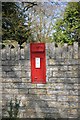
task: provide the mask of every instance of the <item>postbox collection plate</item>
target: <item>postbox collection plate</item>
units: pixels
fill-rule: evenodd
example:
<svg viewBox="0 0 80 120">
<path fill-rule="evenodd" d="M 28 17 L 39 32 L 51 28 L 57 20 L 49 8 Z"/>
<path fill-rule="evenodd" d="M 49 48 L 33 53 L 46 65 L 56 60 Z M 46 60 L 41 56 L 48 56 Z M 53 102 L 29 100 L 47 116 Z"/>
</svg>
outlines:
<svg viewBox="0 0 80 120">
<path fill-rule="evenodd" d="M 40 68 L 40 58 L 35 58 L 35 68 Z"/>
<path fill-rule="evenodd" d="M 45 43 L 31 43 L 30 46 L 30 52 L 31 66 L 31 82 L 34 83 L 38 84 L 42 84 L 46 83 L 46 62 L 45 47 Z"/>
</svg>

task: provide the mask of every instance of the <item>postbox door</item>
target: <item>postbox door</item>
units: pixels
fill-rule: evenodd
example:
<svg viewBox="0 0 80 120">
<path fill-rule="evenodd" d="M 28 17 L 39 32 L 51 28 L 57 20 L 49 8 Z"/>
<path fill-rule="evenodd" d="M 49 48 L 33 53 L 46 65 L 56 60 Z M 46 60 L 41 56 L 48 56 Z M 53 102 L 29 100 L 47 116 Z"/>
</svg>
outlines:
<svg viewBox="0 0 80 120">
<path fill-rule="evenodd" d="M 45 62 L 43 57 L 35 56 L 34 58 L 33 56 L 32 63 L 32 83 L 45 83 L 45 78 L 46 80 L 45 76 L 46 78 L 45 73 Z"/>
</svg>

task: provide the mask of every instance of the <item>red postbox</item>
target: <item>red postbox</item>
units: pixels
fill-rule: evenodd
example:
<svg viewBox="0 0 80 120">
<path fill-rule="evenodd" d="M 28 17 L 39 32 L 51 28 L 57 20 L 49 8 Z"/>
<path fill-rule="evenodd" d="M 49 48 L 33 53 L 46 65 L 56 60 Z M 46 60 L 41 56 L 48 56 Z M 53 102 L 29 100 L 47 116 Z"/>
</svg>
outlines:
<svg viewBox="0 0 80 120">
<path fill-rule="evenodd" d="M 45 43 L 31 43 L 30 46 L 30 51 L 31 65 L 31 79 L 32 83 L 40 84 L 44 83 L 42 84 L 46 83 L 46 62 L 45 47 Z"/>
</svg>

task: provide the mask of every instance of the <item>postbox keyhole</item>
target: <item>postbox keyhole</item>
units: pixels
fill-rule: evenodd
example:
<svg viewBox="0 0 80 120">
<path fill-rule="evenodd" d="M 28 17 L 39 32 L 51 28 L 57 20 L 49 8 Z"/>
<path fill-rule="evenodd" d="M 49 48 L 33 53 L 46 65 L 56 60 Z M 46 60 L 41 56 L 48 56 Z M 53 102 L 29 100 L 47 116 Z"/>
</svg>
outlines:
<svg viewBox="0 0 80 120">
<path fill-rule="evenodd" d="M 35 77 L 34 80 L 37 81 L 37 77 Z"/>
</svg>

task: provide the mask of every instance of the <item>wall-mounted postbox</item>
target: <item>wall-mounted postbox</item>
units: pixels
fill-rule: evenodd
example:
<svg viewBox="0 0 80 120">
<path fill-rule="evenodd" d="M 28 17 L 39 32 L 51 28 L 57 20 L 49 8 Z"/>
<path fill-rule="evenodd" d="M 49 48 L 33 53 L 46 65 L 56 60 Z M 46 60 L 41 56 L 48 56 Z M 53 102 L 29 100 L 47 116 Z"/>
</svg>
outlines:
<svg viewBox="0 0 80 120">
<path fill-rule="evenodd" d="M 46 62 L 45 47 L 45 43 L 31 43 L 30 46 L 30 51 L 31 65 L 31 79 L 32 83 L 38 83 L 36 84 L 46 83 Z"/>
</svg>

